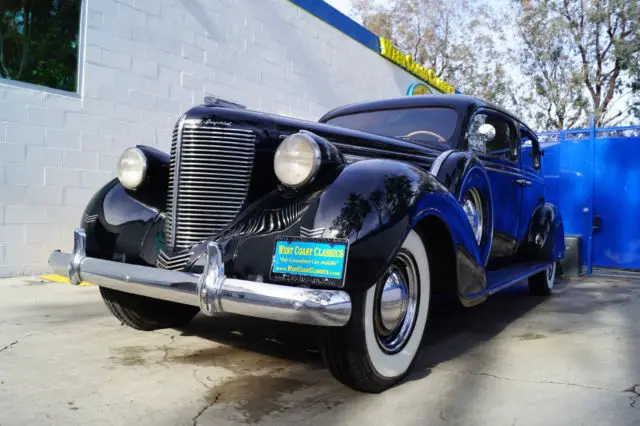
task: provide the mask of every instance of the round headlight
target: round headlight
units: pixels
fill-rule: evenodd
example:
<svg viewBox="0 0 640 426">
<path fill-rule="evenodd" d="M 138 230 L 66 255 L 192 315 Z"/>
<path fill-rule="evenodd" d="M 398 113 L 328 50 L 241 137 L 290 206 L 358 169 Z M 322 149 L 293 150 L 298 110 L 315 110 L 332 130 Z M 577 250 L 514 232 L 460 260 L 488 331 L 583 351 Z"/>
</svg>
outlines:
<svg viewBox="0 0 640 426">
<path fill-rule="evenodd" d="M 129 148 L 122 154 L 119 160 L 117 170 L 117 175 L 119 180 L 125 188 L 132 190 L 137 188 L 143 182 L 147 169 L 147 159 L 143 152 L 137 148 Z"/>
<path fill-rule="evenodd" d="M 315 175 L 321 163 L 321 153 L 317 142 L 310 136 L 303 133 L 296 133 L 285 138 L 279 146 L 276 151 L 274 159 L 274 166 L 275 174 L 282 184 L 292 188 L 297 188 L 311 181 Z"/>
</svg>

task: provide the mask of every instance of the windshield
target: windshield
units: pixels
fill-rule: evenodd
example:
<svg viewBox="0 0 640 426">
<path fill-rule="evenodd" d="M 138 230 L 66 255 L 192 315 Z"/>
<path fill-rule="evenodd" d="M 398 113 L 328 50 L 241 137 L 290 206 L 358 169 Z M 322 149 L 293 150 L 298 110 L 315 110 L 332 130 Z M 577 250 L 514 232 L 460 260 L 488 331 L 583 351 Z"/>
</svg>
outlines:
<svg viewBox="0 0 640 426">
<path fill-rule="evenodd" d="M 438 107 L 424 107 L 420 108 L 410 108 L 370 111 L 340 116 L 330 119 L 325 123 L 355 130 L 368 132 L 390 137 L 400 138 L 418 142 L 434 142 L 448 144 L 456 129 L 458 115 L 456 111 L 450 108 Z"/>
</svg>

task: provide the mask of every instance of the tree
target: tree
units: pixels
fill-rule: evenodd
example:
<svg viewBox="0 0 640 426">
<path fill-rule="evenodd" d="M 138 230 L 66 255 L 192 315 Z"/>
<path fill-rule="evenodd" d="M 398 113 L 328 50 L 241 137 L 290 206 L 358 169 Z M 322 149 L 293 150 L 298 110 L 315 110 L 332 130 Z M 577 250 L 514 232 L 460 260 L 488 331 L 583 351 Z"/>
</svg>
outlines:
<svg viewBox="0 0 640 426">
<path fill-rule="evenodd" d="M 64 90 L 76 91 L 81 0 L 1 0 L 0 5 L 0 77 L 9 79 L 18 80 Z"/>
<path fill-rule="evenodd" d="M 504 106 L 511 105 L 510 89 L 513 83 L 500 61 L 501 53 L 496 47 L 496 29 L 500 25 L 495 25 L 492 11 L 486 6 L 478 6 L 474 0 L 453 0 L 446 2 L 435 0 L 392 0 L 387 8 L 381 6 L 373 0 L 352 0 L 352 11 L 356 18 L 371 31 L 390 40 L 398 49 L 411 55 L 417 63 L 434 70 L 435 75 L 455 86 L 464 93 L 478 96 Z"/>
<path fill-rule="evenodd" d="M 637 0 L 562 0 L 559 10 L 566 22 L 567 26 L 579 53 L 583 81 L 591 98 L 591 108 L 598 126 L 610 124 L 627 113 L 627 107 L 613 114 L 610 109 L 623 92 L 623 75 L 638 65 L 638 54 L 640 50 L 639 22 L 640 18 L 640 7 Z"/>
<path fill-rule="evenodd" d="M 640 39 L 638 33 L 638 23 L 640 19 L 639 4 L 637 0 L 513 0 L 518 10 L 518 20 L 519 33 L 523 48 L 519 61 L 523 74 L 531 78 L 534 88 L 532 96 L 539 108 L 539 116 L 545 127 L 565 128 L 578 123 L 584 125 L 588 114 L 594 114 L 597 126 L 615 125 L 629 116 L 637 107 L 637 95 L 640 85 L 637 76 L 640 51 Z M 630 105 L 619 104 L 626 98 L 632 99 Z"/>
<path fill-rule="evenodd" d="M 519 64 L 520 70 L 525 78 L 525 85 L 530 93 L 522 98 L 533 110 L 532 116 L 539 130 L 550 130 L 574 127 L 584 119 L 587 102 L 585 98 L 580 74 L 576 69 L 576 61 L 571 52 L 572 48 L 571 39 L 565 30 L 565 24 L 561 16 L 555 15 L 547 6 L 546 1 L 528 2 L 521 2 L 516 18 L 516 23 L 520 42 L 514 54 L 515 61 Z"/>
</svg>

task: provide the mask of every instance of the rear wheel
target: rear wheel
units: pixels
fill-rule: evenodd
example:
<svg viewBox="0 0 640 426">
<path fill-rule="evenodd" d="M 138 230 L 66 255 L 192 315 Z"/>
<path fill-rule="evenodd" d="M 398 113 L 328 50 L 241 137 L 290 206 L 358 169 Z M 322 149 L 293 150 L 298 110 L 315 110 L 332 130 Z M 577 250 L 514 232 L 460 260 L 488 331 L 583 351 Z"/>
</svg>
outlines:
<svg viewBox="0 0 640 426">
<path fill-rule="evenodd" d="M 530 277 L 529 278 L 529 289 L 531 293 L 535 295 L 546 296 L 550 295 L 554 286 L 555 277 L 556 273 L 557 262 L 552 262 L 545 270 L 538 273 Z"/>
<path fill-rule="evenodd" d="M 430 301 L 430 284 L 429 263 L 426 251 L 421 239 L 415 231 L 411 231 L 404 242 L 398 254 L 380 281 L 367 290 L 357 294 L 352 294 L 352 316 L 346 327 L 336 328 L 328 328 L 324 329 L 323 355 L 330 370 L 336 379 L 354 389 L 366 392 L 378 393 L 394 385 L 408 373 L 417 355 L 427 321 Z"/>
<path fill-rule="evenodd" d="M 193 319 L 200 309 L 195 307 L 123 292 L 103 287 L 100 287 L 100 292 L 103 299 L 110 312 L 119 320 L 124 324 L 135 329 L 147 331 L 164 328 L 180 327 L 185 326 Z"/>
</svg>

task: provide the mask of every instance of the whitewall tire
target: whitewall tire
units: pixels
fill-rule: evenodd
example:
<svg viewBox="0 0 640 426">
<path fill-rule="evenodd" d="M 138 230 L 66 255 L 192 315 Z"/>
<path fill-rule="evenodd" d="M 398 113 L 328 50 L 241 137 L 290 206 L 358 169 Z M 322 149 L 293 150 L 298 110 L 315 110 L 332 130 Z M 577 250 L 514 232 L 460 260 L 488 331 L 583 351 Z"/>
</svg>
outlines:
<svg viewBox="0 0 640 426">
<path fill-rule="evenodd" d="M 537 295 L 545 296 L 549 296 L 552 292 L 554 286 L 557 266 L 557 262 L 553 262 L 544 270 L 534 275 L 529 278 L 529 288 L 531 293 Z"/>
<path fill-rule="evenodd" d="M 351 319 L 345 327 L 324 329 L 323 354 L 326 362 L 333 375 L 341 382 L 357 390 L 375 393 L 380 392 L 392 386 L 406 376 L 417 356 L 427 322 L 431 292 L 429 262 L 427 252 L 421 239 L 417 232 L 411 231 L 406 238 L 398 254 L 380 281 L 365 291 L 351 295 L 353 307 Z"/>
</svg>

